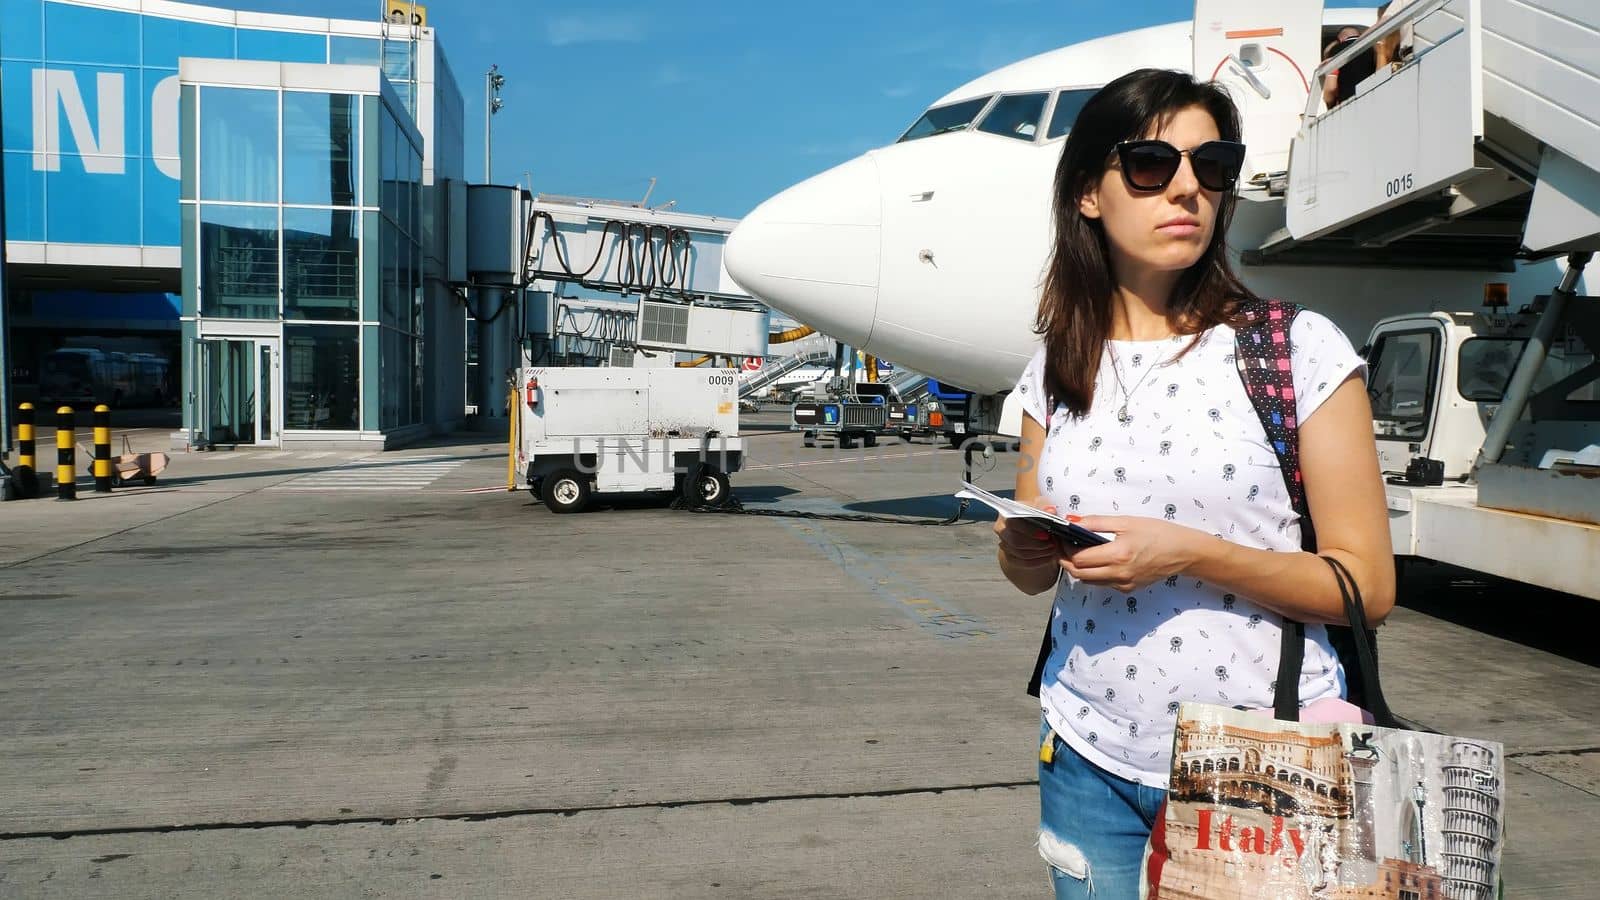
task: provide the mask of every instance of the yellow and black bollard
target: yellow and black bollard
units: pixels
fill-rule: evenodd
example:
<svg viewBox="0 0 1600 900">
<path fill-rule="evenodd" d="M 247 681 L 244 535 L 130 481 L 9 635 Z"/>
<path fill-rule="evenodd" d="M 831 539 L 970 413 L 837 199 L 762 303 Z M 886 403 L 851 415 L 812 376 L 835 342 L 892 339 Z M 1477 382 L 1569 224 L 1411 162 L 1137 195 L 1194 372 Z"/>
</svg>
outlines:
<svg viewBox="0 0 1600 900">
<path fill-rule="evenodd" d="M 23 498 L 32 498 L 37 496 L 39 488 L 38 484 L 35 435 L 35 408 L 33 404 L 24 402 L 18 408 L 18 419 L 19 465 L 14 471 Z"/>
<path fill-rule="evenodd" d="M 74 461 L 75 454 L 74 435 L 75 431 L 74 410 L 69 406 L 60 406 L 57 411 L 57 422 L 56 441 L 58 458 L 57 463 L 57 500 L 76 500 Z"/>
<path fill-rule="evenodd" d="M 109 406 L 101 404 L 94 407 L 93 426 L 94 454 L 93 469 L 96 493 L 103 493 L 112 491 L 112 470 L 110 457 L 111 443 L 110 412 Z"/>
</svg>

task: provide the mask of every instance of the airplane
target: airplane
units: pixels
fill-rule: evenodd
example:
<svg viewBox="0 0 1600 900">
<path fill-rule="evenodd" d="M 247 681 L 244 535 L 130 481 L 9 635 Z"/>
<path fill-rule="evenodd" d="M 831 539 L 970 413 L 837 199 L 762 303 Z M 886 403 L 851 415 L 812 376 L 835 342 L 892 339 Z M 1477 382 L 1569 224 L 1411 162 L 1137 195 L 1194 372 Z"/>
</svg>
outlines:
<svg viewBox="0 0 1600 900">
<path fill-rule="evenodd" d="M 1032 325 L 1050 244 L 1053 172 L 1077 111 L 1098 88 L 1134 68 L 1155 67 L 1198 73 L 1225 86 L 1240 106 L 1248 151 L 1228 243 L 1236 272 L 1259 295 L 1288 298 L 1331 317 L 1358 347 L 1381 316 L 1441 306 L 1454 309 L 1475 306 L 1487 282 L 1505 282 L 1516 299 L 1544 293 L 1560 278 L 1556 262 L 1520 265 L 1511 273 L 1478 258 L 1448 258 L 1383 268 L 1384 239 L 1328 257 L 1329 250 L 1246 255 L 1286 233 L 1283 179 L 1291 143 L 1305 109 L 1323 49 L 1344 26 L 1369 26 L 1377 19 L 1374 8 L 1323 8 L 1321 3 L 1262 4 L 1253 0 L 1198 0 L 1194 19 L 1105 36 L 1027 58 L 976 78 L 936 100 L 897 140 L 816 175 L 766 200 L 740 221 L 726 243 L 724 262 L 733 281 L 772 306 L 844 343 L 973 392 L 988 424 L 972 428 L 1007 435 L 1020 433 L 1021 408 L 1005 398 L 1039 344 Z M 1497 223 L 1479 216 L 1474 228 L 1494 228 Z"/>
</svg>

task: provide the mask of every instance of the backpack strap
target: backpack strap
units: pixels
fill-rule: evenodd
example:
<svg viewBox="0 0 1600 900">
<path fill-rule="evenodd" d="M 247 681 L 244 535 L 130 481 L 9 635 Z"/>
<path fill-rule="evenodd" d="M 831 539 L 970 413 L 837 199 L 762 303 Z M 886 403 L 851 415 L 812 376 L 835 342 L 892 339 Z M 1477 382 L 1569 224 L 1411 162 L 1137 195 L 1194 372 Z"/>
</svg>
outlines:
<svg viewBox="0 0 1600 900">
<path fill-rule="evenodd" d="M 1243 385 L 1278 461 L 1292 508 L 1300 518 L 1303 550 L 1315 552 L 1316 542 L 1299 463 L 1298 421 L 1293 382 L 1290 331 L 1301 307 L 1275 299 L 1253 300 L 1242 302 L 1236 311 L 1244 320 L 1235 330 L 1235 360 Z M 1274 714 L 1279 720 L 1298 720 L 1298 688 L 1304 653 L 1304 624 L 1284 617 L 1279 666 L 1274 687 Z"/>
<path fill-rule="evenodd" d="M 1246 321 L 1236 328 L 1236 362 L 1242 381 L 1280 466 L 1292 508 L 1300 518 L 1303 550 L 1314 553 L 1318 549 L 1299 462 L 1298 419 L 1291 361 L 1292 343 L 1289 336 L 1294 320 L 1303 307 L 1275 299 L 1245 301 L 1237 309 Z M 1304 656 L 1304 624 L 1285 619 L 1275 693 L 1274 712 L 1277 719 L 1298 720 L 1298 679 Z M 1346 678 L 1347 699 L 1358 707 L 1369 708 L 1369 703 L 1382 703 L 1382 697 L 1368 697 L 1364 680 L 1368 657 L 1363 657 L 1351 625 L 1326 625 L 1329 641 L 1350 676 L 1352 666 L 1364 677 Z M 1371 679 L 1376 680 L 1376 633 L 1362 624 L 1371 650 Z"/>
<path fill-rule="evenodd" d="M 1316 543 L 1299 463 L 1298 422 L 1292 369 L 1290 331 L 1294 320 L 1302 308 L 1297 305 L 1274 299 L 1245 301 L 1236 310 L 1246 321 L 1235 330 L 1235 361 L 1246 391 L 1279 463 L 1292 508 L 1301 519 L 1302 549 L 1315 553 Z"/>
</svg>

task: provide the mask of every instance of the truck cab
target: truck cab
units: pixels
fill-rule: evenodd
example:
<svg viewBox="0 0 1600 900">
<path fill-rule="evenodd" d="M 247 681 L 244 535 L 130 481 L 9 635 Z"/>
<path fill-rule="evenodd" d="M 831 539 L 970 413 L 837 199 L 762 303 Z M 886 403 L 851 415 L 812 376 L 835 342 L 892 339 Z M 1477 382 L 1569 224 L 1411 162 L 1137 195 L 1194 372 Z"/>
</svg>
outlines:
<svg viewBox="0 0 1600 900">
<path fill-rule="evenodd" d="M 1392 542 L 1397 557 L 1430 559 L 1590 597 L 1600 590 L 1600 562 L 1593 551 L 1600 543 L 1600 370 L 1584 332 L 1594 333 L 1594 298 L 1573 297 L 1566 326 L 1549 341 L 1526 398 L 1497 458 L 1484 460 L 1493 422 L 1536 329 L 1544 297 L 1521 312 L 1431 312 L 1385 318 L 1375 325 L 1364 353 L 1368 364 L 1367 386 L 1380 465 L 1384 474 Z"/>
</svg>

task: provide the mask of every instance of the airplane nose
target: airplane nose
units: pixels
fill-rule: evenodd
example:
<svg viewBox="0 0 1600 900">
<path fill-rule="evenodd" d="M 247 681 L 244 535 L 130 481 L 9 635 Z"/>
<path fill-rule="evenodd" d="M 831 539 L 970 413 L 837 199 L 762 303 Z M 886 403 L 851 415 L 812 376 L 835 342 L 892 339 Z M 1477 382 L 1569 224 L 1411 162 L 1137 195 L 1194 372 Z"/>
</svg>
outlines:
<svg viewBox="0 0 1600 900">
<path fill-rule="evenodd" d="M 860 348 L 867 346 L 875 320 L 880 266 L 881 191 L 876 161 L 865 155 L 808 179 L 764 202 L 741 221 L 728 238 L 724 248 L 724 263 L 730 276 L 747 291 L 781 311 L 831 337 Z"/>
</svg>

